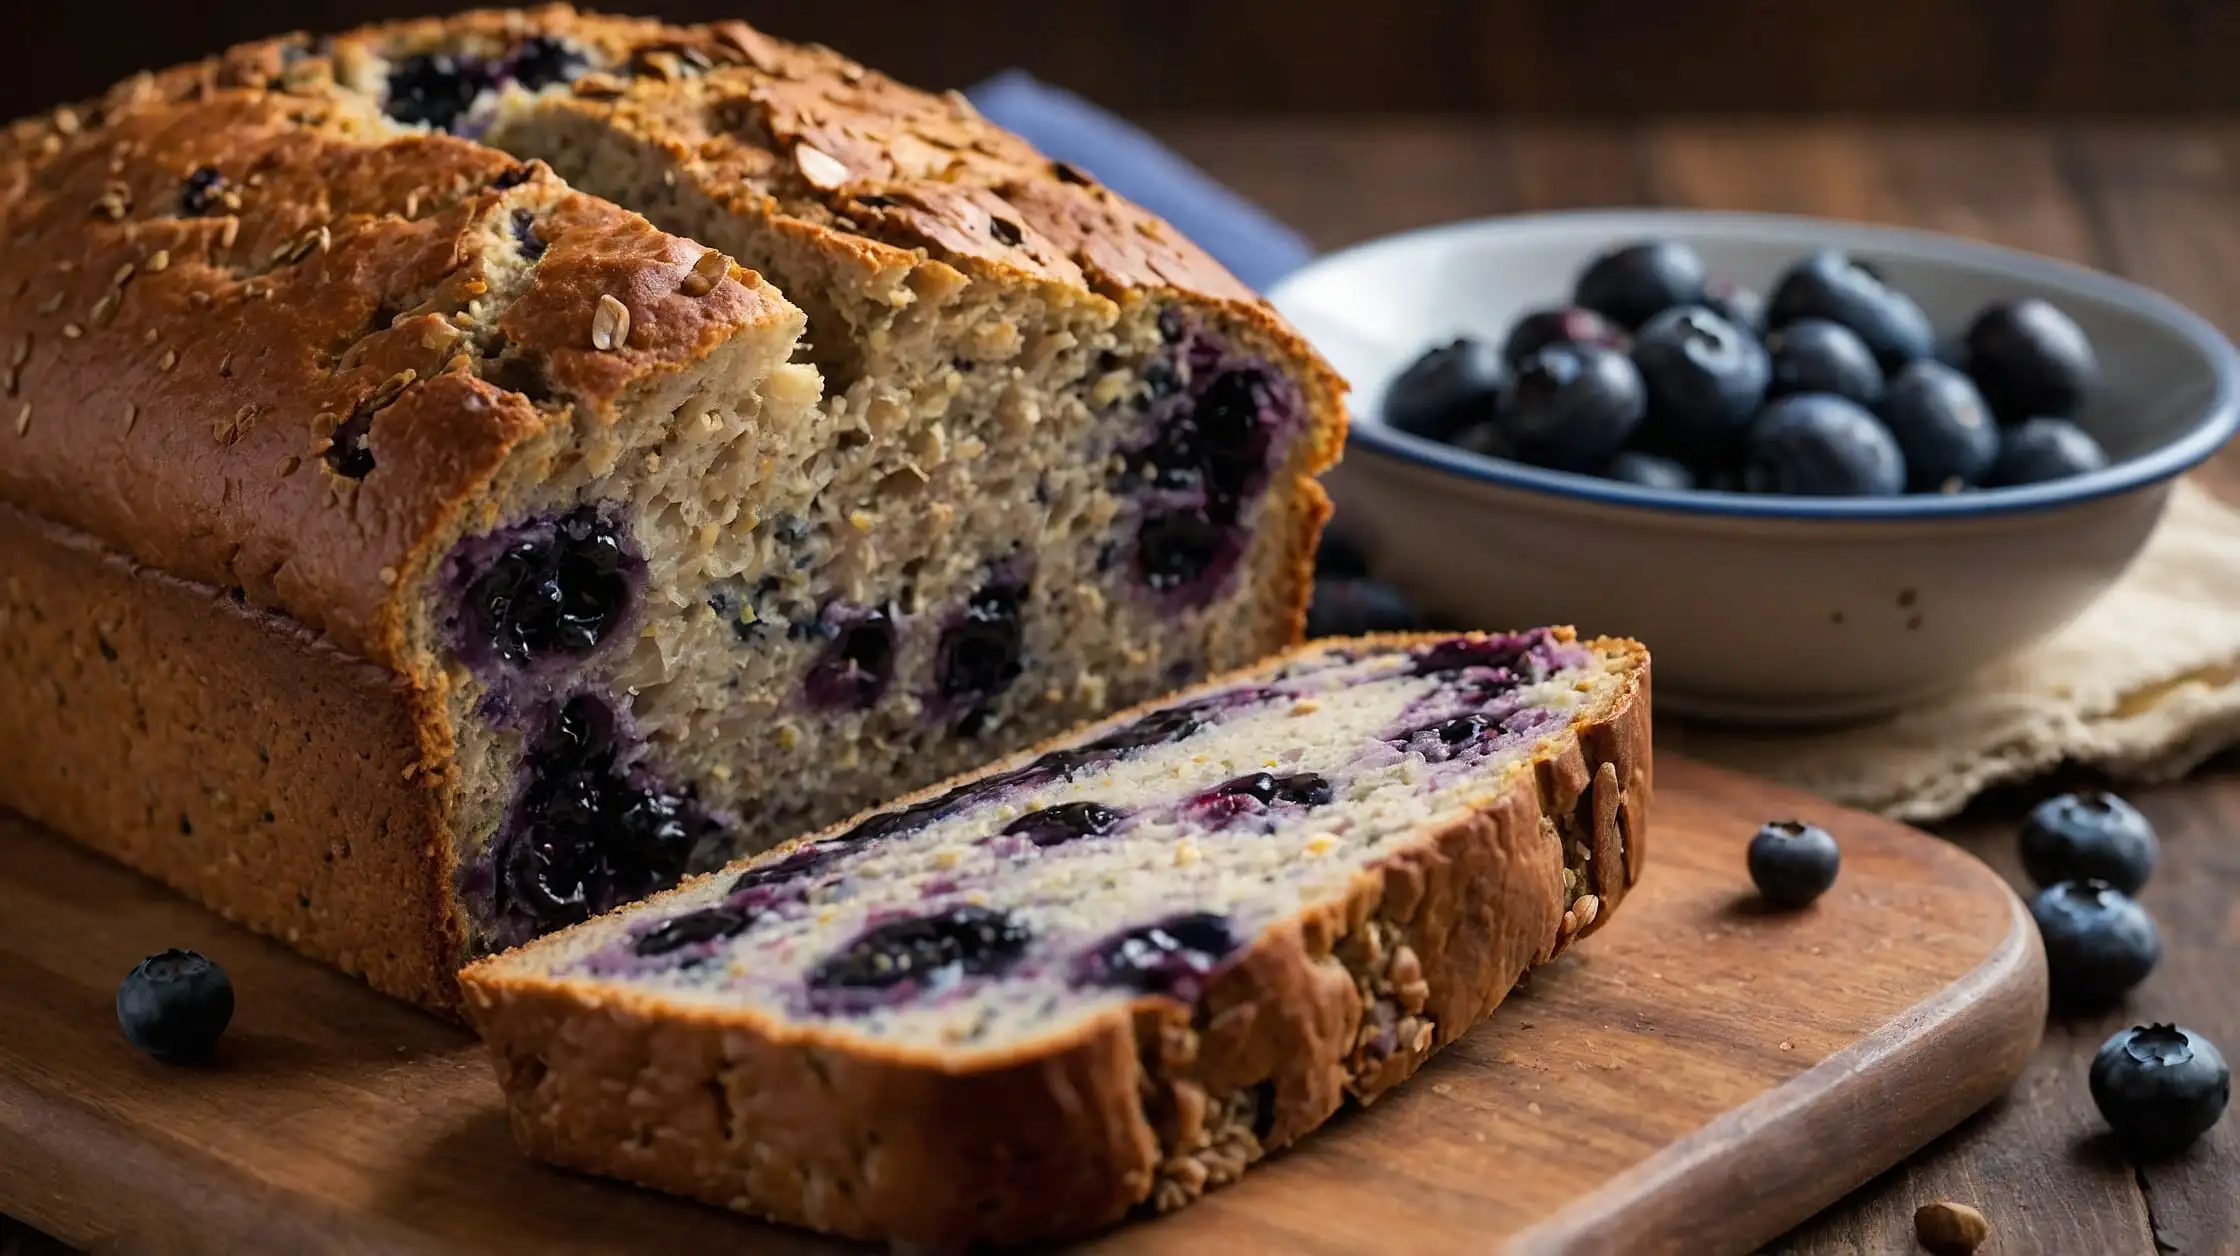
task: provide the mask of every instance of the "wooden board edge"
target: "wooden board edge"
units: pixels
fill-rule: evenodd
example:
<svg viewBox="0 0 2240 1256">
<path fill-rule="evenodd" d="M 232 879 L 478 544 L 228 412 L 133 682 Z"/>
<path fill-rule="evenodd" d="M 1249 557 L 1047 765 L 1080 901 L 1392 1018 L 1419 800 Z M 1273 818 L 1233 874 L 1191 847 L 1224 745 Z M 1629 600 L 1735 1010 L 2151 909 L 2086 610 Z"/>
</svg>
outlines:
<svg viewBox="0 0 2240 1256">
<path fill-rule="evenodd" d="M 2024 903 L 1980 863 L 1975 870 L 1999 888 L 2010 910 L 2010 929 L 2000 945 L 1973 970 L 1907 1012 L 1788 1082 L 1725 1114 L 1510 1240 L 1509 1256 L 1578 1256 L 1628 1252 L 1740 1253 L 1752 1251 L 1850 1193 L 1989 1103 L 2018 1079 L 2043 1037 L 2049 986 L 2042 944 Z M 1732 1205 L 1706 1211 L 1705 1198 L 1724 1198 Z"/>
</svg>

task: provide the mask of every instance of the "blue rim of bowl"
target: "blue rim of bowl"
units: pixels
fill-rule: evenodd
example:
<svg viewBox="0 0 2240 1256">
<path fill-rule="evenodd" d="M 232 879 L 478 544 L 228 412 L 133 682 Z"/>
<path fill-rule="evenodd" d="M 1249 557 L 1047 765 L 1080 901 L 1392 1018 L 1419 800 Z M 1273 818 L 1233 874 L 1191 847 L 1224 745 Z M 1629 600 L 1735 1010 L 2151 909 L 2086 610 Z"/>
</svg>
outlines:
<svg viewBox="0 0 2240 1256">
<path fill-rule="evenodd" d="M 1699 515 L 1863 521 L 1894 521 L 1991 516 L 2041 511 L 2119 495 L 2177 476 L 2206 461 L 2240 429 L 2240 352 L 2209 322 L 2166 295 L 2119 277 L 2047 256 L 1949 234 L 1852 220 L 1772 213 L 1649 208 L 1553 212 L 1458 221 L 1380 237 L 1319 257 L 1300 271 L 1415 238 L 1497 225 L 1524 228 L 1539 224 L 1626 220 L 1637 233 L 1642 217 L 1733 226 L 1759 224 L 1799 233 L 1817 224 L 1867 232 L 1902 248 L 1921 250 L 1927 263 L 1986 264 L 2052 287 L 2066 287 L 2148 315 L 2191 345 L 2211 364 L 2217 383 L 2202 418 L 2177 439 L 2099 471 L 2058 481 L 1956 494 L 1914 494 L 1882 498 L 1821 498 L 1650 488 L 1492 458 L 1398 431 L 1375 420 L 1350 417 L 1347 444 L 1467 479 L 1599 504 Z"/>
</svg>

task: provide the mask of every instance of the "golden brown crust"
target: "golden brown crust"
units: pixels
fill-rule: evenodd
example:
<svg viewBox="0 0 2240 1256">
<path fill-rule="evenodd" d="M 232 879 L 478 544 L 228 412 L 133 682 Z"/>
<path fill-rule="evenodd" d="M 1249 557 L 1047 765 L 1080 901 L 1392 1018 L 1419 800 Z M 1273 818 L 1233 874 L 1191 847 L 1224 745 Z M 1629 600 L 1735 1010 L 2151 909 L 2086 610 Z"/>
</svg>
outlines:
<svg viewBox="0 0 2240 1256">
<path fill-rule="evenodd" d="M 1631 642 L 1598 642 L 1629 660 L 1627 689 L 1607 709 L 1548 739 L 1541 756 L 1508 784 L 1357 876 L 1346 899 L 1311 908 L 1265 932 L 1193 1008 L 1156 997 L 1018 1050 L 960 1061 L 840 1042 L 815 1027 L 775 1024 L 754 1013 L 678 1008 L 633 991 L 566 982 L 532 971 L 550 940 L 462 973 L 467 1015 L 489 1045 L 522 1145 L 534 1155 L 781 1220 L 847 1235 L 947 1246 L 1082 1235 L 1144 1207 L 1174 1207 L 1324 1123 L 1348 1098 L 1370 1103 L 1494 1009 L 1524 973 L 1601 924 L 1638 878 L 1650 779 L 1648 656 Z M 1597 912 L 1581 921 L 1585 899 L 1566 895 L 1560 818 L 1585 817 Z"/>
</svg>

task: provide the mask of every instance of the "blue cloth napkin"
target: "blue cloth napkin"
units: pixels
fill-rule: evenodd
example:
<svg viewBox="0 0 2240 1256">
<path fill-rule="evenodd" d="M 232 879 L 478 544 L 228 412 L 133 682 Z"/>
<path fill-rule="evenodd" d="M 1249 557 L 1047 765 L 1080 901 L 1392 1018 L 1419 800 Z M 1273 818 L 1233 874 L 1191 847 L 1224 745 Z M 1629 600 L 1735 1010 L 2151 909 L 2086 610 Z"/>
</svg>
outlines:
<svg viewBox="0 0 2240 1256">
<path fill-rule="evenodd" d="M 1263 290 L 1313 257 L 1313 250 L 1304 238 L 1135 127 L 1067 91 L 1045 84 L 1023 71 L 1010 70 L 965 91 L 975 108 L 992 121 L 1022 136 L 1048 156 L 1077 165 L 1114 190 L 1166 220 L 1255 290 Z"/>
</svg>

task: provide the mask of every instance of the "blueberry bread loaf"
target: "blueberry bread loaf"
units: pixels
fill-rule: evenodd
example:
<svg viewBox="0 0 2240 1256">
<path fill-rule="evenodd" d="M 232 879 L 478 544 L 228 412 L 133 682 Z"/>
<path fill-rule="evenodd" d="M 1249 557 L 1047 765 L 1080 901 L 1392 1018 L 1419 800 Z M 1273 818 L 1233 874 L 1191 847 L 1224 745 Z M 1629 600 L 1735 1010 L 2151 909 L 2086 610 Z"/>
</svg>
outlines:
<svg viewBox="0 0 2240 1256">
<path fill-rule="evenodd" d="M 552 10 L 488 13 L 250 45 L 10 127 L 0 154 L 0 681 L 0 799 L 390 992 L 453 1006 L 457 966 L 1134 702 L 1296 641 L 1325 500 L 1313 478 L 1337 453 L 1340 384 L 1262 303 L 1150 216 L 975 117 L 961 99 L 914 93 L 828 51 L 787 46 L 737 23 L 687 29 Z"/>
<path fill-rule="evenodd" d="M 1138 1211 L 1176 1208 L 1320 1125 L 1348 1099 L 1370 1103 L 1490 1012 L 1523 974 L 1608 918 L 1640 873 L 1651 790 L 1648 659 L 1639 646 L 1551 630 L 1513 636 L 1387 637 L 1320 643 L 1130 713 L 467 970 L 467 1014 L 490 1046 L 522 1145 L 538 1157 L 844 1235 L 942 1247 L 1077 1235 Z"/>
</svg>

